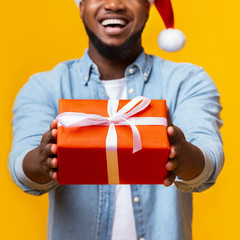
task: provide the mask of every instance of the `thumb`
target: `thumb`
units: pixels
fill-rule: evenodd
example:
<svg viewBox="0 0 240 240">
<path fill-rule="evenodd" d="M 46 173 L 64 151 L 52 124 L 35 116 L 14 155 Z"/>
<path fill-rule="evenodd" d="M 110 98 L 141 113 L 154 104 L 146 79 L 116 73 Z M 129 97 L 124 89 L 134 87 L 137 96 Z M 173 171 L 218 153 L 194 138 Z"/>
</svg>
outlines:
<svg viewBox="0 0 240 240">
<path fill-rule="evenodd" d="M 58 123 L 57 119 L 54 119 L 51 124 L 50 126 L 50 130 L 55 129 L 57 129 Z"/>
<path fill-rule="evenodd" d="M 167 119 L 168 125 L 169 126 L 173 126 L 170 115 L 168 106 L 166 106 Z"/>
</svg>

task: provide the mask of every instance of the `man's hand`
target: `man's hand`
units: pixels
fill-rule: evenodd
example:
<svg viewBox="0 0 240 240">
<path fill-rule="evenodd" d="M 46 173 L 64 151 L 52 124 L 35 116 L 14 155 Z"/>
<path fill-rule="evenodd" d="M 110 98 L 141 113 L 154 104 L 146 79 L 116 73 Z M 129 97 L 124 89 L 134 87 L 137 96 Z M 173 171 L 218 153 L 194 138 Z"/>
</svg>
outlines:
<svg viewBox="0 0 240 240">
<path fill-rule="evenodd" d="M 173 182 L 177 176 L 184 180 L 190 180 L 196 177 L 203 171 L 205 163 L 204 157 L 202 151 L 198 148 L 192 144 L 186 141 L 184 134 L 181 129 L 175 126 L 171 122 L 171 120 L 169 115 L 169 111 L 167 111 L 168 119 L 168 123 L 169 125 L 167 129 L 170 145 L 170 150 L 168 160 L 165 166 L 168 171 L 167 177 L 164 180 L 164 186 L 170 186 Z"/>
<path fill-rule="evenodd" d="M 25 157 L 23 161 L 23 170 L 27 177 L 31 179 L 33 181 L 42 184 L 49 182 L 51 180 L 57 181 L 58 179 L 57 169 L 58 165 L 57 160 L 57 146 L 56 142 L 57 134 L 57 120 L 54 120 L 50 126 L 50 130 L 43 135 L 39 146 L 28 153 Z"/>
</svg>

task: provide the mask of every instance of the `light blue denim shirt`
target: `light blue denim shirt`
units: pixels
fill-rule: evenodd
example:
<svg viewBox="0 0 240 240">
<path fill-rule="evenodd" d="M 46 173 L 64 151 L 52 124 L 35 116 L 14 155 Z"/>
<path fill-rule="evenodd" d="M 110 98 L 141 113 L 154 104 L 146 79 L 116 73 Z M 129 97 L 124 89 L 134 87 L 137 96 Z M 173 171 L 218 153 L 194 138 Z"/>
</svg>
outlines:
<svg viewBox="0 0 240 240">
<path fill-rule="evenodd" d="M 137 202 L 132 200 L 137 236 L 138 239 L 153 240 L 184 240 L 191 239 L 192 207 L 192 192 L 200 192 L 213 185 L 222 168 L 224 160 L 221 137 L 219 131 L 222 124 L 220 117 L 221 106 L 219 102 L 219 94 L 214 83 L 202 68 L 190 64 L 167 61 L 155 56 L 148 55 L 142 52 L 135 62 L 128 66 L 125 72 L 128 98 L 131 99 L 140 95 L 153 99 L 166 99 L 173 124 L 181 128 L 185 135 L 186 139 L 201 149 L 205 156 L 205 167 L 202 173 L 196 178 L 190 181 L 184 181 L 180 179 L 176 179 L 174 186 L 166 187 L 162 185 L 131 185 L 131 191 L 132 199 L 137 197 L 141 200 Z M 27 152 L 35 148 L 39 145 L 42 135 L 48 130 L 51 123 L 58 114 L 58 105 L 59 99 L 108 99 L 100 78 L 98 68 L 89 57 L 87 51 L 81 59 L 63 62 L 56 66 L 52 71 L 40 73 L 32 76 L 19 93 L 16 99 L 13 111 L 14 115 L 13 122 L 13 141 L 12 150 L 9 157 L 9 169 L 14 182 L 25 192 L 36 195 L 40 195 L 49 192 L 48 240 L 64 240 L 68 239 L 75 240 L 110 240 L 114 213 L 115 191 L 115 185 L 77 185 L 59 186 L 53 182 L 45 184 L 37 184 L 26 177 L 22 169 L 22 161 Z"/>
</svg>

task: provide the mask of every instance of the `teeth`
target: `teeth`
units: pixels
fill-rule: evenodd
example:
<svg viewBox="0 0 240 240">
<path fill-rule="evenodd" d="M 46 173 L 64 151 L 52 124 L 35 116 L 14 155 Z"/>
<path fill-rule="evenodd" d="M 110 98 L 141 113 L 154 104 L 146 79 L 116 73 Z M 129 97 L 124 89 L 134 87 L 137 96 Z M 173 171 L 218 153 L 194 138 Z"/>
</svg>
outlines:
<svg viewBox="0 0 240 240">
<path fill-rule="evenodd" d="M 105 19 L 107 20 L 103 20 L 101 24 L 104 26 L 111 25 L 111 24 L 115 24 L 125 26 L 126 25 L 126 21 L 125 20 L 117 19 Z"/>
</svg>

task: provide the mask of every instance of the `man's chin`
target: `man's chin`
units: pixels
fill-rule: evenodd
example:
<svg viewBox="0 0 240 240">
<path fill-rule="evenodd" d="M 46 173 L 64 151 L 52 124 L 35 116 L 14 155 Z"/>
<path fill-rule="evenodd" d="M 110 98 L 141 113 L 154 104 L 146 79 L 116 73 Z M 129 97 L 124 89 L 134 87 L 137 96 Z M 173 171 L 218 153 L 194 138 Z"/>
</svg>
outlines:
<svg viewBox="0 0 240 240">
<path fill-rule="evenodd" d="M 116 48 L 120 47 L 126 43 L 127 40 L 128 42 L 128 39 L 120 39 L 122 40 L 118 39 L 112 39 L 114 38 L 110 39 L 101 39 L 98 37 L 97 36 L 98 40 L 99 41 L 103 42 L 101 43 L 110 47 Z"/>
<path fill-rule="evenodd" d="M 124 59 L 131 55 L 132 49 L 133 48 L 126 47 L 125 43 L 124 43 L 120 45 L 112 45 L 105 43 L 98 45 L 95 44 L 94 46 L 101 55 L 106 58 L 111 59 Z"/>
</svg>

